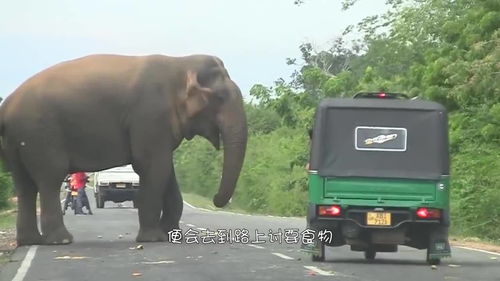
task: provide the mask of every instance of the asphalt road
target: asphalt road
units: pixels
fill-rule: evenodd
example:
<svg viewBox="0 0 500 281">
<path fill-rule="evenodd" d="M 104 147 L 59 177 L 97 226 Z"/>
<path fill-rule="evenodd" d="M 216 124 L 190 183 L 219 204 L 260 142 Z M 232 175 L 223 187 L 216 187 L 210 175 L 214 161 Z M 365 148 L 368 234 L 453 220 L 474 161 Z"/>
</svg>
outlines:
<svg viewBox="0 0 500 281">
<path fill-rule="evenodd" d="M 73 244 L 61 246 L 35 246 L 18 248 L 12 258 L 14 262 L 8 263 L 0 272 L 0 281 L 68 280 L 73 281 L 174 280 L 185 281 L 212 280 L 217 281 L 232 280 L 385 280 L 389 281 L 436 280 L 500 280 L 500 255 L 453 247 L 453 258 L 444 260 L 435 270 L 425 263 L 425 252 L 401 246 L 398 253 L 378 253 L 376 260 L 369 262 L 364 260 L 362 252 L 350 252 L 349 247 L 328 248 L 325 262 L 313 263 L 307 253 L 301 252 L 299 244 L 274 241 L 270 243 L 267 232 L 297 228 L 303 231 L 306 220 L 298 218 L 284 218 L 265 216 L 253 216 L 203 210 L 185 205 L 181 226 L 185 237 L 183 244 L 165 243 L 143 243 L 144 249 L 135 249 L 138 245 L 134 240 L 138 230 L 137 212 L 128 201 L 122 207 L 107 201 L 105 209 L 94 209 L 94 216 L 76 216 L 70 213 L 65 216 L 65 223 L 76 239 Z M 206 241 L 213 241 L 205 230 L 232 230 L 234 238 L 236 229 L 246 229 L 250 233 L 248 244 L 243 244 L 247 240 L 212 244 L 203 244 L 200 237 L 205 236 Z M 189 229 L 200 232 L 199 243 L 186 244 L 186 233 Z M 255 230 L 268 237 L 264 244 L 251 244 L 254 240 L 264 240 L 262 236 L 256 239 Z"/>
</svg>

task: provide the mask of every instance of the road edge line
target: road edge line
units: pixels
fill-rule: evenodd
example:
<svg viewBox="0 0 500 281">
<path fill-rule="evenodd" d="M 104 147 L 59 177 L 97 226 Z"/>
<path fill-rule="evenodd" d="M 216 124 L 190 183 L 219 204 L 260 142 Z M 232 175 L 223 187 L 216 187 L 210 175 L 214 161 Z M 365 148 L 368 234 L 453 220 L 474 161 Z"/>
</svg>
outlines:
<svg viewBox="0 0 500 281">
<path fill-rule="evenodd" d="M 281 216 L 277 216 L 262 214 L 252 214 L 229 211 L 214 210 L 197 207 L 183 200 L 183 203 L 189 207 L 194 209 L 208 212 L 213 213 L 219 213 L 232 215 L 249 216 L 266 216 L 271 218 L 275 218 L 290 219 L 290 218 L 295 219 L 304 219 L 307 217 L 297 217 L 293 216 L 289 217 Z"/>
<path fill-rule="evenodd" d="M 500 256 L 500 253 L 497 253 L 493 252 L 480 249 L 473 248 L 469 247 L 461 246 L 454 246 L 454 247 L 468 250 L 473 251 L 475 251 L 489 254 L 493 255 Z"/>
<path fill-rule="evenodd" d="M 314 272 L 320 275 L 325 276 L 335 276 L 335 273 L 333 272 L 325 271 L 315 266 L 305 266 L 303 267 Z"/>
<path fill-rule="evenodd" d="M 294 258 L 288 256 L 280 253 L 273 252 L 272 254 L 286 260 L 294 260 Z"/>
<path fill-rule="evenodd" d="M 193 206 L 193 205 L 184 200 L 183 199 L 183 203 L 189 207 L 193 209 L 198 210 L 209 212 L 218 212 L 216 211 L 207 209 Z"/>
<path fill-rule="evenodd" d="M 187 202 L 188 201 L 183 200 L 183 203 L 191 208 L 195 209 L 199 209 L 198 208 L 194 206 Z"/>
<path fill-rule="evenodd" d="M 252 247 L 258 249 L 264 249 L 266 248 L 258 245 L 252 244 L 246 244 L 247 246 Z"/>
<path fill-rule="evenodd" d="M 23 281 L 27 273 L 38 248 L 38 245 L 34 245 L 36 246 L 31 246 L 28 251 L 16 273 L 16 274 L 12 280 L 13 281 Z"/>
</svg>

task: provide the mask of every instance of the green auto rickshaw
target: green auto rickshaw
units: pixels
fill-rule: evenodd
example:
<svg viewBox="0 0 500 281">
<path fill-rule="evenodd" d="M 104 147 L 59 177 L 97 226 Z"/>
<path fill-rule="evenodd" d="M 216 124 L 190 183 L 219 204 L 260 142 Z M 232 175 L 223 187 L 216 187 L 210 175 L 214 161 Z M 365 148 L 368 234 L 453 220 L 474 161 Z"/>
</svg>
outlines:
<svg viewBox="0 0 500 281">
<path fill-rule="evenodd" d="M 350 245 L 351 251 L 363 251 L 366 259 L 374 259 L 377 252 L 396 252 L 399 244 L 427 251 L 427 262 L 434 265 L 440 263 L 440 259 L 451 255 L 448 238 L 449 216 L 449 191 L 450 187 L 447 113 L 444 107 L 436 102 L 406 99 L 404 95 L 385 93 L 360 93 L 352 99 L 324 99 L 317 108 L 312 138 L 309 173 L 309 202 L 307 220 L 309 228 L 317 232 L 326 231 L 333 233 L 333 240 L 316 239 L 312 259 L 319 262 L 325 260 L 325 246 L 334 246 Z"/>
</svg>

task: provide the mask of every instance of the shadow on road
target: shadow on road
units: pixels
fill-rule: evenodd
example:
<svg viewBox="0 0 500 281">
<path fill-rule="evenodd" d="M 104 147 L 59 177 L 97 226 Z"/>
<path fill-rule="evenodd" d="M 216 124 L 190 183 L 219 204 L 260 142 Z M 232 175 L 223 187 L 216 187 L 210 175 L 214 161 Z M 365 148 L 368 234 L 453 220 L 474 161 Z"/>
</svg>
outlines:
<svg viewBox="0 0 500 281">
<path fill-rule="evenodd" d="M 377 259 L 369 261 L 370 260 L 362 259 L 330 259 L 325 261 L 325 263 L 341 263 L 346 264 L 350 263 L 355 264 L 381 264 L 386 265 L 390 264 L 397 265 L 427 265 L 426 261 L 424 260 L 407 260 L 385 259 Z"/>
<path fill-rule="evenodd" d="M 363 259 L 328 259 L 323 263 L 332 264 L 358 264 L 389 265 L 400 265 L 429 266 L 424 259 L 420 260 L 412 260 L 380 259 L 376 259 L 371 261 Z M 481 261 L 456 261 L 444 259 L 439 266 L 447 266 L 450 264 L 457 264 L 461 267 L 492 267 L 496 268 L 499 267 L 498 262 L 490 262 L 489 260 Z"/>
<path fill-rule="evenodd" d="M 114 206 L 110 207 L 106 207 L 102 209 L 97 209 L 99 210 L 114 209 L 134 209 L 136 208 L 125 206 L 121 206 L 123 207 L 117 206 Z"/>
</svg>

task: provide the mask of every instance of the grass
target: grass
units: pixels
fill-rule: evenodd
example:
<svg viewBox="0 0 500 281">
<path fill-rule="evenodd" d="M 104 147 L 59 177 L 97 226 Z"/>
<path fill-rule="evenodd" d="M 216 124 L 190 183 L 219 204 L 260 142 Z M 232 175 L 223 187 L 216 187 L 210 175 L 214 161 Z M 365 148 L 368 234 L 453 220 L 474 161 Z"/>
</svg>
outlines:
<svg viewBox="0 0 500 281">
<path fill-rule="evenodd" d="M 0 258 L 0 266 L 5 264 L 9 262 L 10 262 L 10 256 L 6 255 L 1 255 Z"/>
<path fill-rule="evenodd" d="M 5 229 L 15 228 L 16 218 L 16 213 L 11 211 L 5 211 L 0 213 L 0 230 Z"/>
<path fill-rule="evenodd" d="M 212 200 L 203 196 L 191 193 L 183 193 L 182 196 L 183 196 L 183 200 L 192 205 L 196 207 L 210 210 L 219 211 L 217 210 L 228 211 L 238 213 L 243 213 L 248 214 L 249 212 L 231 205 L 231 203 L 229 203 L 223 208 L 216 208 L 213 203 Z"/>
</svg>

